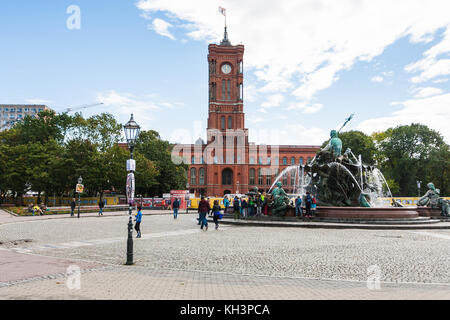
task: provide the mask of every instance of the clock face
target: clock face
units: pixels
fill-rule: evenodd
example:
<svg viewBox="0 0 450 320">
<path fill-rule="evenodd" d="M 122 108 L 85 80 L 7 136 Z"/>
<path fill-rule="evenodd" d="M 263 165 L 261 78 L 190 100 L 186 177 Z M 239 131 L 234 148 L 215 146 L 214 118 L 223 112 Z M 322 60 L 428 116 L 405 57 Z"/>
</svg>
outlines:
<svg viewBox="0 0 450 320">
<path fill-rule="evenodd" d="M 229 64 L 226 64 L 222 65 L 221 69 L 223 73 L 228 74 L 231 72 L 231 66 Z"/>
</svg>

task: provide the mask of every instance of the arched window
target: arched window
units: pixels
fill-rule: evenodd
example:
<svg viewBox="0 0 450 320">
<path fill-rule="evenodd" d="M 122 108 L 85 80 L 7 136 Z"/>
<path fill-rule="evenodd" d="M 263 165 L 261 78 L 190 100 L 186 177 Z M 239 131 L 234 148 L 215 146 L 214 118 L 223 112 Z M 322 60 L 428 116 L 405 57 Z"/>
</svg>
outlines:
<svg viewBox="0 0 450 320">
<path fill-rule="evenodd" d="M 295 175 L 296 174 L 292 173 L 290 175 L 290 185 L 293 186 L 294 186 L 295 182 Z"/>
<path fill-rule="evenodd" d="M 249 185 L 254 185 L 255 183 L 255 170 L 254 168 L 250 168 L 249 173 Z"/>
<path fill-rule="evenodd" d="M 249 162 L 249 164 L 254 164 L 255 162 L 254 157 L 250 157 Z"/>
<path fill-rule="evenodd" d="M 258 170 L 258 183 L 259 185 L 263 185 L 263 177 L 262 170 L 260 167 Z"/>
<path fill-rule="evenodd" d="M 204 185 L 205 183 L 205 170 L 204 168 L 200 168 L 199 171 L 199 183 L 200 185 Z"/>
<path fill-rule="evenodd" d="M 195 164 L 195 156 L 192 156 L 191 159 L 191 164 Z"/>
<path fill-rule="evenodd" d="M 227 168 L 222 171 L 222 185 L 232 185 L 233 178 L 233 174 L 232 170 Z"/>
<path fill-rule="evenodd" d="M 225 130 L 225 116 L 222 116 L 221 119 L 221 129 L 224 130 Z"/>
<path fill-rule="evenodd" d="M 294 165 L 295 163 L 295 157 L 291 157 L 291 164 Z"/>
<path fill-rule="evenodd" d="M 258 158 L 258 164 L 262 164 L 262 158 L 260 155 Z"/>
<path fill-rule="evenodd" d="M 299 164 L 302 165 L 303 165 L 303 157 L 300 157 L 299 160 Z"/>
<path fill-rule="evenodd" d="M 226 100 L 226 81 L 224 80 L 222 80 L 222 100 Z"/>
<path fill-rule="evenodd" d="M 285 187 L 288 183 L 288 178 L 289 174 L 287 173 L 286 172 L 283 176 L 282 183 Z"/>
<path fill-rule="evenodd" d="M 192 185 L 196 185 L 197 183 L 196 174 L 196 170 L 195 168 L 191 168 L 190 180 L 191 180 L 190 184 Z"/>
<path fill-rule="evenodd" d="M 282 162 L 283 165 L 287 165 L 287 158 L 285 157 L 283 157 L 283 164 Z"/>
<path fill-rule="evenodd" d="M 269 186 L 272 184 L 271 173 L 271 169 L 269 168 L 265 169 L 267 170 L 266 173 L 266 185 L 270 185 Z"/>
<path fill-rule="evenodd" d="M 228 118 L 228 129 L 232 129 L 232 118 L 230 115 Z"/>
</svg>

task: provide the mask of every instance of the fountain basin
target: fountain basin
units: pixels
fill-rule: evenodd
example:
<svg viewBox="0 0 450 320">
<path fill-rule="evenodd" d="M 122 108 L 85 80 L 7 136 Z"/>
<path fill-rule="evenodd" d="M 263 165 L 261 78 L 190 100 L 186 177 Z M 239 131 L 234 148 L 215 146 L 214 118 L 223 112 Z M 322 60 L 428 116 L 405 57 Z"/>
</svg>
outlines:
<svg viewBox="0 0 450 320">
<path fill-rule="evenodd" d="M 318 207 L 316 211 L 316 217 L 323 218 L 333 218 L 337 219 L 341 218 L 350 219 L 411 219 L 419 217 L 419 213 L 416 207 L 409 208 L 403 207 L 369 207 L 371 208 L 363 207 Z"/>
<path fill-rule="evenodd" d="M 441 216 L 441 211 L 440 209 L 425 207 L 417 207 L 416 209 L 419 214 L 419 216 L 424 217 L 440 218 Z"/>
</svg>

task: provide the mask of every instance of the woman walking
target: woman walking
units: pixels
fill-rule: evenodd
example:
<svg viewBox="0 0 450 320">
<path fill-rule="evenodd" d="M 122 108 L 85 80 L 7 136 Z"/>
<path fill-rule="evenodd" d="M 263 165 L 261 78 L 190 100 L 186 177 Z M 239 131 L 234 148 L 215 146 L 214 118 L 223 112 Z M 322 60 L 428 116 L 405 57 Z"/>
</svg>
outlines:
<svg viewBox="0 0 450 320">
<path fill-rule="evenodd" d="M 136 212 L 135 223 L 135 229 L 137 232 L 137 238 L 141 238 L 140 223 L 141 225 L 142 218 L 142 214 L 141 210 L 142 208 L 140 206 L 137 208 L 138 210 L 137 214 Z"/>
</svg>

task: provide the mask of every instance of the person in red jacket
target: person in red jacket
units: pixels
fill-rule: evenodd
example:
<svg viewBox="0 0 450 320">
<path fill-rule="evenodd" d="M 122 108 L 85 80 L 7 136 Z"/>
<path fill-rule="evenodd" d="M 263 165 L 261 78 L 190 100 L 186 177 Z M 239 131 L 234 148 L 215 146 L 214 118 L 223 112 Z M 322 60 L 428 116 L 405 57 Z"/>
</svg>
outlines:
<svg viewBox="0 0 450 320">
<path fill-rule="evenodd" d="M 201 227 L 199 227 L 203 230 L 204 225 L 206 227 L 205 230 L 208 230 L 208 224 L 207 219 L 206 217 L 211 208 L 209 202 L 205 200 L 205 199 L 202 195 L 198 208 L 199 215 Z"/>
</svg>

